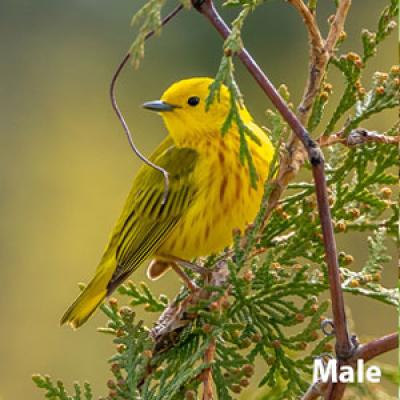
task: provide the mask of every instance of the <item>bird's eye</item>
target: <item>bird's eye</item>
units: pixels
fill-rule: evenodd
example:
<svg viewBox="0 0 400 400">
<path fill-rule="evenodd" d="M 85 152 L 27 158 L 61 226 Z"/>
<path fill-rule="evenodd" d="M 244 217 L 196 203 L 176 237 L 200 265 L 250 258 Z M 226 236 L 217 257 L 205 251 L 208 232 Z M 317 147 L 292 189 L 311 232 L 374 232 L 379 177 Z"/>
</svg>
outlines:
<svg viewBox="0 0 400 400">
<path fill-rule="evenodd" d="M 200 98 L 196 96 L 192 96 L 194 97 L 190 97 L 187 101 L 187 103 L 191 106 L 195 106 L 199 104 L 200 100 Z"/>
</svg>

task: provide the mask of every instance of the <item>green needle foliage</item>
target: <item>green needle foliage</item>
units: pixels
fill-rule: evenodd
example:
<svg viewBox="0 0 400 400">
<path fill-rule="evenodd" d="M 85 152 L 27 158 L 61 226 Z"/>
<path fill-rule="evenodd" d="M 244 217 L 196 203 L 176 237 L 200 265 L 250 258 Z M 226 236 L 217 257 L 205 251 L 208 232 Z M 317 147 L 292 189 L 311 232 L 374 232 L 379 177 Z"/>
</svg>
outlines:
<svg viewBox="0 0 400 400">
<path fill-rule="evenodd" d="M 54 383 L 49 376 L 34 375 L 32 378 L 37 387 L 46 390 L 46 399 L 75 400 L 93 400 L 93 396 L 90 384 L 84 382 L 83 389 L 79 383 L 74 383 L 74 394 L 72 395 L 67 394 L 66 390 L 62 381 L 58 381 Z"/>
<path fill-rule="evenodd" d="M 231 108 L 226 120 L 221 128 L 222 135 L 226 134 L 232 124 L 236 124 L 239 130 L 240 140 L 240 159 L 242 163 L 247 163 L 252 184 L 255 186 L 257 181 L 257 175 L 253 161 L 247 145 L 247 137 L 257 142 L 257 138 L 252 132 L 243 122 L 240 115 L 239 110 L 243 103 L 242 95 L 234 77 L 234 65 L 232 56 L 236 54 L 242 49 L 243 45 L 241 37 L 241 32 L 245 19 L 258 5 L 262 3 L 260 0 L 242 1 L 234 0 L 229 0 L 224 3 L 225 6 L 241 6 L 242 9 L 231 25 L 232 32 L 225 41 L 223 48 L 223 56 L 214 82 L 210 88 L 210 93 L 206 103 L 208 108 L 214 101 L 218 100 L 218 95 L 222 84 L 226 85 L 230 93 L 231 101 Z"/>
<path fill-rule="evenodd" d="M 373 115 L 387 108 L 392 108 L 399 105 L 399 85 L 392 82 L 393 74 L 387 79 L 383 78 L 387 74 L 383 74 L 381 79 L 375 76 L 371 90 L 366 94 L 360 80 L 363 72 L 370 58 L 377 54 L 378 46 L 395 28 L 396 24 L 395 20 L 398 15 L 399 5 L 397 0 L 391 0 L 389 5 L 383 10 L 378 22 L 378 27 L 376 32 L 371 32 L 367 30 L 363 30 L 361 36 L 363 47 L 363 54 L 359 55 L 353 52 L 337 57 L 333 57 L 331 63 L 341 71 L 345 79 L 345 90 L 338 106 L 327 125 L 324 134 L 327 135 L 331 133 L 342 116 L 348 111 L 358 102 L 357 112 L 351 123 L 346 126 L 346 132 L 349 133 L 351 129 L 355 127 L 364 120 Z M 318 101 L 314 106 L 318 108 Z"/>
<path fill-rule="evenodd" d="M 200 293 L 193 294 L 183 287 L 172 302 L 163 295 L 156 296 L 145 284 L 136 285 L 130 282 L 118 289 L 126 306 L 120 307 L 114 298 L 101 308 L 109 320 L 101 332 L 111 336 L 117 352 L 110 360 L 110 379 L 107 383 L 108 393 L 99 399 L 175 400 L 200 398 L 205 380 L 211 376 L 217 399 L 233 400 L 249 386 L 261 394 L 260 399 L 288 400 L 299 398 L 307 389 L 311 381 L 313 360 L 333 351 L 332 337 L 323 335 L 320 326 L 329 311 L 327 273 L 314 185 L 309 174 L 290 185 L 285 195 L 264 224 L 270 194 L 274 187 L 274 176 L 280 160 L 276 159 L 265 187 L 265 193 L 257 218 L 244 232 L 234 232 L 234 245 L 223 253 L 198 262 L 221 274 L 220 279 L 196 278 Z M 340 251 L 339 258 L 343 290 L 351 294 L 368 297 L 390 306 L 399 307 L 399 288 L 383 286 L 381 278 L 390 259 L 387 253 L 387 241 L 397 241 L 399 212 L 398 203 L 394 196 L 399 164 L 397 146 L 387 141 L 368 141 L 368 131 L 358 129 L 365 120 L 399 105 L 400 66 L 393 66 L 389 72 L 364 76 L 366 64 L 377 53 L 379 44 L 393 31 L 398 12 L 398 0 L 391 0 L 381 13 L 376 32 L 362 31 L 363 54 L 335 54 L 329 66 L 337 68 L 343 73 L 343 92 L 337 106 L 331 115 L 327 115 L 326 107 L 333 89 L 326 75 L 321 89 L 314 101 L 308 129 L 323 142 L 338 132 L 349 145 L 333 144 L 325 150 L 327 177 L 333 223 L 337 237 L 349 235 L 368 235 L 369 257 L 360 270 L 353 270 L 354 255 Z M 218 100 L 219 89 L 224 82 L 231 93 L 231 110 L 221 130 L 223 136 L 232 124 L 238 124 L 241 141 L 241 161 L 247 164 L 254 183 L 257 175 L 247 145 L 247 139 L 254 139 L 239 117 L 242 98 L 234 76 L 234 56 L 242 47 L 241 32 L 245 19 L 262 1 L 229 0 L 224 5 L 241 9 L 232 25 L 232 33 L 224 43 L 223 54 L 214 85 L 210 88 L 209 105 Z M 148 0 L 134 17 L 134 22 L 141 26 L 130 50 L 135 65 L 143 56 L 145 37 L 150 30 L 161 30 L 161 12 L 166 0 Z M 45 398 L 53 400 L 92 400 L 93 396 L 89 383 L 73 385 L 73 394 L 68 394 L 61 381 L 55 382 L 47 376 L 33 376 L 34 383 L 45 392 Z M 275 111 L 269 109 L 266 114 L 266 130 L 278 149 L 288 131 L 287 125 Z M 364 385 L 349 389 L 348 399 L 391 398 L 382 391 L 377 392 Z M 163 314 L 152 330 L 137 319 L 133 310 L 141 305 L 146 312 Z M 397 124 L 387 132 L 379 132 L 389 139 L 399 134 Z M 285 84 L 278 90 L 290 105 L 290 92 Z M 168 327 L 167 321 L 176 323 L 160 341 L 158 333 Z M 309 1 L 307 5 L 315 11 L 318 1 Z M 342 119 L 346 121 L 342 127 L 337 127 Z M 324 127 L 321 121 L 328 121 Z"/>
</svg>

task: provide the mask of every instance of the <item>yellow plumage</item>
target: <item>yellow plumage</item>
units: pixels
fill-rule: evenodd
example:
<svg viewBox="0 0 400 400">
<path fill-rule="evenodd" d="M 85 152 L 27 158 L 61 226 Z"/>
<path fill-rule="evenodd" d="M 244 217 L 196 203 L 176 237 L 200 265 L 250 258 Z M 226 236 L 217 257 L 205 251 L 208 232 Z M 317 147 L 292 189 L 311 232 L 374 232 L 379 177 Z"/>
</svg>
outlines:
<svg viewBox="0 0 400 400">
<path fill-rule="evenodd" d="M 169 135 L 152 155 L 150 159 L 168 171 L 170 176 L 169 195 L 166 204 L 162 206 L 162 197 L 164 189 L 162 174 L 146 165 L 142 166 L 134 181 L 133 186 L 93 280 L 66 312 L 61 322 L 77 327 L 86 321 L 105 297 L 109 295 L 119 285 L 146 259 L 153 259 L 149 271 L 149 276 L 155 278 L 161 275 L 167 267 L 173 265 L 176 258 L 187 260 L 217 252 L 232 243 L 232 229 L 237 228 L 242 229 L 253 220 L 259 208 L 263 192 L 263 183 L 267 176 L 274 149 L 266 135 L 254 122 L 246 109 L 241 107 L 241 118 L 259 139 L 260 144 L 250 140 L 249 146 L 259 178 L 257 188 L 252 188 L 247 167 L 243 167 L 239 160 L 239 135 L 235 123 L 222 139 L 221 130 L 230 108 L 230 97 L 227 89 L 223 86 L 219 99 L 206 112 L 205 105 L 212 79 L 206 78 L 193 78 L 175 83 L 163 95 L 160 102 L 145 103 L 145 107 L 159 112 L 164 119 Z"/>
</svg>

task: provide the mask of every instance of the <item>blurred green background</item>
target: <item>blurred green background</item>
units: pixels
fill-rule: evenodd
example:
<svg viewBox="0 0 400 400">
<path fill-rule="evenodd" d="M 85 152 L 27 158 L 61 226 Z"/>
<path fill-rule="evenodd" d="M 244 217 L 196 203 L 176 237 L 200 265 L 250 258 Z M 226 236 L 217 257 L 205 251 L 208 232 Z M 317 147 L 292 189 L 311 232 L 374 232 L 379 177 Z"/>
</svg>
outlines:
<svg viewBox="0 0 400 400">
<path fill-rule="evenodd" d="M 131 16 L 142 2 L 130 0 L 109 1 L 103 0 L 0 0 L 0 195 L 0 283 L 0 400 L 41 399 L 43 394 L 33 387 L 29 377 L 35 372 L 48 373 L 69 382 L 87 379 L 93 383 L 98 394 L 106 392 L 105 383 L 108 372 L 106 361 L 113 351 L 109 338 L 95 332 L 96 327 L 105 321 L 100 312 L 77 332 L 59 326 L 60 316 L 78 293 L 77 282 L 89 280 L 96 266 L 139 164 L 131 152 L 118 122 L 110 107 L 108 92 L 110 77 L 134 36 L 129 24 Z M 119 99 L 140 148 L 149 153 L 166 134 L 160 118 L 141 109 L 141 102 L 158 98 L 166 87 L 175 80 L 198 75 L 214 75 L 219 64 L 221 41 L 212 28 L 195 11 L 183 13 L 163 31 L 162 37 L 148 41 L 145 60 L 138 72 L 128 67 L 118 85 Z M 300 100 L 307 71 L 307 38 L 299 16 L 286 2 L 276 0 L 267 3 L 249 18 L 244 35 L 245 43 L 275 84 L 287 82 L 296 103 Z M 365 336 L 382 335 L 396 328 L 395 310 L 369 300 L 349 298 L 357 331 Z M 359 31 L 364 27 L 375 29 L 378 13 L 388 2 L 381 0 L 355 0 L 347 25 L 349 39 L 344 48 L 360 50 Z M 247 104 L 259 122 L 263 123 L 263 113 L 269 103 L 250 77 L 238 65 L 238 76 Z M 386 70 L 397 61 L 397 35 L 393 35 L 382 47 L 368 70 Z M 366 243 L 365 234 L 339 241 L 342 249 L 353 251 L 359 264 L 366 259 Z M 149 284 L 154 291 L 173 295 L 178 285 L 175 276 L 168 274 L 163 280 Z M 370 121 L 369 127 L 383 130 L 390 127 L 396 115 L 390 112 Z M 320 19 L 323 25 L 333 9 L 333 1 L 320 0 Z M 396 278 L 395 266 L 390 266 L 385 281 L 394 283 Z M 143 268 L 132 276 L 137 281 L 145 279 Z M 331 80 L 340 82 L 340 76 L 333 72 Z"/>
</svg>

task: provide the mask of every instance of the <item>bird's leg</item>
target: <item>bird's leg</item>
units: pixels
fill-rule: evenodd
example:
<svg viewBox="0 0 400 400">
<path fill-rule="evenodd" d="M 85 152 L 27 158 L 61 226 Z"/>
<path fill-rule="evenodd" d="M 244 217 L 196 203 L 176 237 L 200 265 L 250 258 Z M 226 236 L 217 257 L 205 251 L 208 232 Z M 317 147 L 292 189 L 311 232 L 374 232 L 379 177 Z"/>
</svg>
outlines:
<svg viewBox="0 0 400 400">
<path fill-rule="evenodd" d="M 174 262 L 175 263 L 171 263 L 171 268 L 176 272 L 186 285 L 188 289 L 192 292 L 195 292 L 198 288 L 198 287 L 193 280 L 191 280 L 189 276 Z"/>
<path fill-rule="evenodd" d="M 199 274 L 203 277 L 207 276 L 210 272 L 208 269 L 196 264 L 186 260 L 181 259 L 177 257 L 173 257 L 172 260 L 173 260 L 172 267 L 176 273 L 180 276 L 187 286 L 191 291 L 198 289 L 198 287 L 190 278 L 180 267 L 184 268 Z"/>
</svg>

